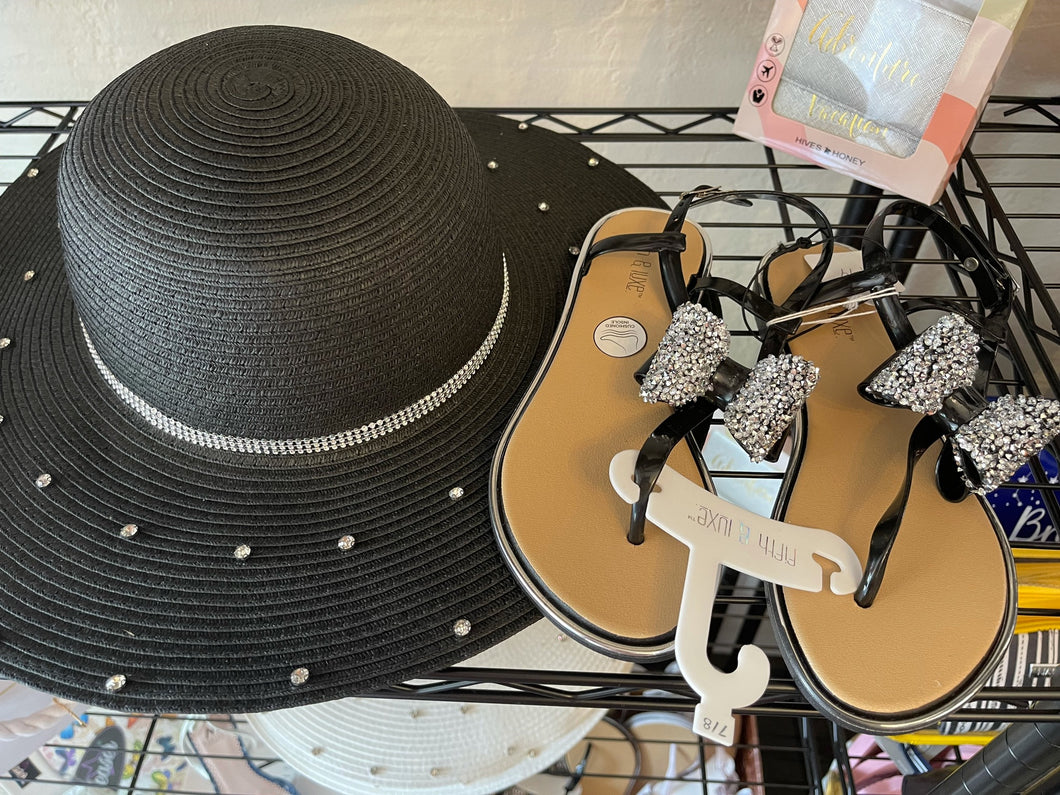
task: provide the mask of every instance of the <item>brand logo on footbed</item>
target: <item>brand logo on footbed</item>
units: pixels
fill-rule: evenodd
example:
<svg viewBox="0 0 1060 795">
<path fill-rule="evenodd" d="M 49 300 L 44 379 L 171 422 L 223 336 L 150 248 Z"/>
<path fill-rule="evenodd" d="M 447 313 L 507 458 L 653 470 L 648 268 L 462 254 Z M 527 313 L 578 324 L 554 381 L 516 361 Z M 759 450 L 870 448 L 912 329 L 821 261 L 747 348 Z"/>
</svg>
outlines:
<svg viewBox="0 0 1060 795">
<path fill-rule="evenodd" d="M 616 358 L 624 358 L 634 355 L 643 349 L 647 342 L 647 335 L 643 326 L 632 318 L 621 316 L 615 316 L 607 319 L 598 324 L 594 331 L 594 341 L 599 350 L 609 356 Z"/>
<path fill-rule="evenodd" d="M 833 336 L 839 337 L 841 336 L 853 341 L 854 336 L 854 332 L 850 325 L 849 319 L 845 319 L 841 320 L 836 320 L 831 323 Z"/>
<path fill-rule="evenodd" d="M 850 318 L 845 316 L 849 310 L 843 309 L 839 309 L 831 317 L 830 325 L 833 336 L 837 338 L 844 339 L 851 342 L 855 341 L 855 333 L 850 324 Z"/>
<path fill-rule="evenodd" d="M 625 291 L 632 293 L 638 298 L 642 298 L 647 288 L 648 276 L 651 269 L 651 262 L 644 260 L 635 260 L 628 275 Z"/>
</svg>

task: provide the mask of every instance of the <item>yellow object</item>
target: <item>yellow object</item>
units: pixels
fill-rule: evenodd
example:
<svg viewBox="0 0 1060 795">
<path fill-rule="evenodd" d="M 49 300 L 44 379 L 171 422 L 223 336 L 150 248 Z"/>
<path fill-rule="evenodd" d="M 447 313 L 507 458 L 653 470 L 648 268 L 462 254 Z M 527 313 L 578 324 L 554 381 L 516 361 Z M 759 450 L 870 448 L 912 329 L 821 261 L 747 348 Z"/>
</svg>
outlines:
<svg viewBox="0 0 1060 795">
<path fill-rule="evenodd" d="M 1055 549 L 1016 549 L 1012 550 L 1013 557 L 1018 561 L 1025 561 L 1030 559 L 1048 561 L 1060 561 L 1060 548 Z"/>
<path fill-rule="evenodd" d="M 925 730 L 918 732 L 893 736 L 892 739 L 898 742 L 916 745 L 928 745 L 932 746 L 949 745 L 971 745 L 984 746 L 997 736 L 997 732 L 973 732 L 955 735 L 951 734 L 943 734 L 936 731 Z"/>
<path fill-rule="evenodd" d="M 1056 610 L 1056 616 L 1036 616 L 1018 615 L 1014 631 L 1018 634 L 1060 629 L 1060 549 L 1017 549 L 1012 551 L 1015 559 L 1018 596 L 1017 600 L 1019 609 L 1041 609 Z M 895 741 L 919 745 L 985 745 L 996 736 L 997 732 L 980 732 L 955 735 L 926 730 L 919 732 L 894 736 Z"/>
<path fill-rule="evenodd" d="M 1050 609 L 1058 611 L 1056 616 L 1018 616 L 1014 632 L 1021 633 L 1060 629 L 1060 550 L 1040 550 L 1021 549 L 1012 551 L 1016 561 L 1018 593 L 1018 607 L 1026 609 Z"/>
</svg>

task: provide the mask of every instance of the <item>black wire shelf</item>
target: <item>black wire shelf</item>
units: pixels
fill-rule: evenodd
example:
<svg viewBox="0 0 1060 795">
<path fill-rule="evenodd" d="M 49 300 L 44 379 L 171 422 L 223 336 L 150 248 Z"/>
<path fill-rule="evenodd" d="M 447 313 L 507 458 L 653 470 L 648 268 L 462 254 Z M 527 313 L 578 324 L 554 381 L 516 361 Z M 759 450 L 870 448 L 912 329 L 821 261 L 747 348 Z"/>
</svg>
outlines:
<svg viewBox="0 0 1060 795">
<path fill-rule="evenodd" d="M 968 225 L 992 245 L 1018 284 L 1008 343 L 1000 353 L 991 386 L 992 394 L 1036 394 L 1060 398 L 1060 248 L 1053 233 L 1060 211 L 1060 99 L 1002 96 L 991 98 L 939 205 L 956 222 Z M 735 108 L 478 108 L 573 137 L 636 174 L 671 204 L 682 191 L 702 183 L 789 191 L 818 202 L 833 221 L 839 237 L 854 241 L 880 205 L 895 196 L 740 138 L 732 132 Z M 822 780 L 831 761 L 838 759 L 843 792 L 853 793 L 845 733 L 818 715 L 787 676 L 771 637 L 767 604 L 760 584 L 741 584 L 732 572 L 726 574 L 714 606 L 711 656 L 720 667 L 731 666 L 740 647 L 754 641 L 771 656 L 775 674 L 762 700 L 738 713 L 756 718 L 762 734 L 752 746 L 775 759 L 794 759 L 766 768 L 766 781 L 741 781 L 755 792 L 822 792 Z M 679 675 L 657 668 L 622 674 L 592 674 L 552 671 L 452 668 L 433 675 L 426 684 L 400 684 L 364 697 L 604 708 L 619 714 L 648 710 L 691 712 L 699 700 Z M 0 191 L 34 166 L 35 161 L 64 141 L 87 103 L 80 101 L 0 102 Z M 985 688 L 973 703 L 948 718 L 964 722 L 997 721 L 1046 727 L 1060 723 L 1060 688 Z M 773 216 L 748 220 L 697 219 L 713 238 L 719 267 L 739 267 L 756 262 L 764 248 L 753 248 L 758 240 L 783 237 L 790 241 L 812 225 L 794 223 L 780 207 Z M 1060 483 L 1035 459 L 1028 481 L 1006 484 L 1005 493 L 1036 492 L 1042 507 L 1034 522 L 1053 531 L 1012 541 L 1016 556 L 1027 549 L 1060 549 Z M 943 260 L 913 232 L 898 253 L 901 261 L 929 265 Z M 716 478 L 779 481 L 784 473 L 736 470 L 715 473 Z M 1022 608 L 1020 616 L 1060 618 L 1060 610 Z M 952 281 L 954 299 L 973 301 L 959 281 Z M 725 234 L 747 240 L 746 247 L 725 245 Z M 1056 443 L 1048 449 L 1054 461 L 1060 458 Z M 888 227 L 896 238 L 911 230 Z M 751 331 L 736 327 L 733 336 L 748 336 Z M 156 791 L 134 787 L 127 792 Z"/>
</svg>

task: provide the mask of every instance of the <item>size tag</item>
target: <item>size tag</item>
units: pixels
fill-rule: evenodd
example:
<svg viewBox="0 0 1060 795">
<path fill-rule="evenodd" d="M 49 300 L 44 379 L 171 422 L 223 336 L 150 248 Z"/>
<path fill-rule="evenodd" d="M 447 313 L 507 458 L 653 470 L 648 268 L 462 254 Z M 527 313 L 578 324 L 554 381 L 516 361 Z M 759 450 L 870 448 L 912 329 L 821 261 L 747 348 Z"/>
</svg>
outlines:
<svg viewBox="0 0 1060 795">
<path fill-rule="evenodd" d="M 724 708 L 718 709 L 719 705 L 710 703 L 709 699 L 704 699 L 696 707 L 694 713 L 694 729 L 696 733 L 715 742 L 729 746 L 734 743 L 735 719 L 731 711 Z"/>
<path fill-rule="evenodd" d="M 769 660 L 760 648 L 746 645 L 739 650 L 736 670 L 727 674 L 712 667 L 706 653 L 713 606 L 723 564 L 771 583 L 808 591 L 821 591 L 824 584 L 824 572 L 814 555 L 830 560 L 839 568 L 829 577 L 829 589 L 836 594 L 852 594 L 863 576 L 860 561 L 850 545 L 830 531 L 773 521 L 725 501 L 665 466 L 647 505 L 647 519 L 690 548 L 675 641 L 676 660 L 684 678 L 702 699 L 695 712 L 695 732 L 724 746 L 733 744 L 733 710 L 754 703 L 763 695 L 769 679 Z M 639 498 L 639 488 L 633 479 L 638 452 L 630 449 L 613 456 L 610 467 L 611 486 L 630 505 Z"/>
</svg>

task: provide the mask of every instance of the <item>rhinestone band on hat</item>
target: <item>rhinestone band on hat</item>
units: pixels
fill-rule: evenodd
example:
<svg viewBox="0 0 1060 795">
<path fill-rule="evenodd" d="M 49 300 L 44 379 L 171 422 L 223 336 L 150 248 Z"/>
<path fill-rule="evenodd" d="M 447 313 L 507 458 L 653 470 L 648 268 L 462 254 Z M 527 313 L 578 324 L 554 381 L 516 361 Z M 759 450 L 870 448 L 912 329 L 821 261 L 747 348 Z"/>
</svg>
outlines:
<svg viewBox="0 0 1060 795">
<path fill-rule="evenodd" d="M 242 453 L 285 455 L 334 451 L 376 439 L 411 423 L 440 406 L 466 384 L 482 365 L 494 346 L 502 330 L 509 305 L 509 276 L 505 258 L 503 265 L 503 287 L 500 307 L 494 323 L 478 350 L 449 380 L 429 394 L 393 414 L 356 428 L 318 437 L 290 439 L 270 439 L 241 437 L 212 433 L 195 428 L 165 414 L 145 401 L 122 383 L 100 358 L 83 324 L 82 331 L 90 355 L 101 375 L 122 401 L 153 426 L 174 437 L 199 446 Z"/>
</svg>

